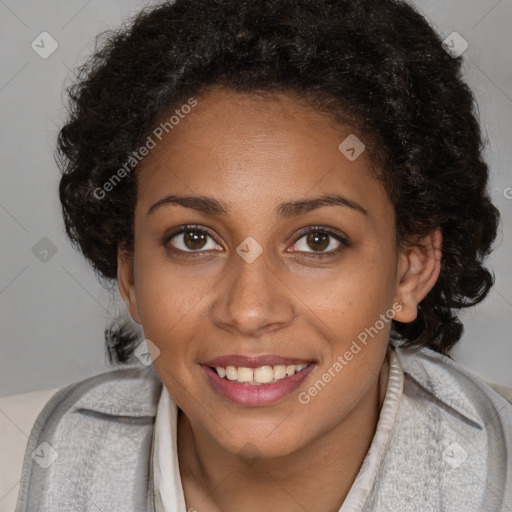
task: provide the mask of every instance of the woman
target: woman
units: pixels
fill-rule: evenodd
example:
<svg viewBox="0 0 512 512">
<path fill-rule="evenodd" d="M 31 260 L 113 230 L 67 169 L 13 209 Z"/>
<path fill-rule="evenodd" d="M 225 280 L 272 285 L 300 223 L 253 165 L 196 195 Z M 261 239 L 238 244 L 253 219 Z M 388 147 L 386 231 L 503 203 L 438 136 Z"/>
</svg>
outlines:
<svg viewBox="0 0 512 512">
<path fill-rule="evenodd" d="M 398 1 L 228 0 L 179 0 L 142 12 L 130 26 L 110 35 L 82 71 L 71 93 L 70 117 L 60 134 L 58 147 L 63 171 L 60 194 L 67 233 L 102 279 L 116 283 L 132 319 L 143 328 L 144 342 L 121 324 L 106 333 L 112 359 L 128 366 L 75 384 L 57 393 L 36 420 L 27 451 L 17 511 L 54 510 L 258 511 L 262 510 L 369 511 L 505 511 L 512 505 L 512 407 L 500 394 L 450 358 L 449 351 L 463 333 L 458 311 L 481 301 L 494 283 L 483 263 L 495 239 L 499 216 L 487 193 L 488 168 L 482 158 L 480 132 L 471 91 L 460 77 L 461 58 L 446 52 L 438 35 L 409 5 Z"/>
</svg>

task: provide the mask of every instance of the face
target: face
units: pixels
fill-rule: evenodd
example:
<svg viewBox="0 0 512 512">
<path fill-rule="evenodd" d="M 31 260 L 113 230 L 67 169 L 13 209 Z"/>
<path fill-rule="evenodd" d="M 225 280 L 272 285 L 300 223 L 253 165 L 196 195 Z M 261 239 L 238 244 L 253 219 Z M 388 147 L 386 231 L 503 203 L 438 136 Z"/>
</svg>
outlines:
<svg viewBox="0 0 512 512">
<path fill-rule="evenodd" d="M 119 282 L 121 293 L 133 318 L 142 324 L 145 335 L 160 351 L 153 363 L 166 388 L 195 428 L 229 452 L 235 453 L 252 444 L 263 457 L 291 454 L 339 427 L 349 416 L 357 413 L 375 384 L 384 360 L 392 318 L 402 321 L 413 321 L 418 303 L 433 285 L 439 269 L 421 246 L 402 248 L 396 241 L 394 209 L 384 189 L 371 173 L 366 153 L 351 160 L 337 147 L 352 133 L 296 99 L 282 95 L 265 98 L 218 89 L 196 98 L 198 103 L 151 151 L 138 171 L 138 181 L 133 258 L 119 251 Z"/>
</svg>

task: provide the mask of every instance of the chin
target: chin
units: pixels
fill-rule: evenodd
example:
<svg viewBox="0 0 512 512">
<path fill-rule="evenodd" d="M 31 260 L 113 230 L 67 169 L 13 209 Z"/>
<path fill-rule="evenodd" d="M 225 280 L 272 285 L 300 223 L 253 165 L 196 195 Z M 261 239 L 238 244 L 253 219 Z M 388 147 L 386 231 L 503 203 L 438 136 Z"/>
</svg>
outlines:
<svg viewBox="0 0 512 512">
<path fill-rule="evenodd" d="M 297 428 L 292 428 L 283 432 L 279 430 L 280 426 L 276 428 L 276 423 L 273 421 L 271 426 L 260 433 L 241 428 L 233 429 L 228 430 L 231 435 L 224 431 L 221 439 L 217 439 L 217 442 L 227 451 L 243 460 L 247 459 L 248 463 L 253 463 L 259 459 L 270 459 L 288 456 L 302 448 L 304 440 L 297 439 L 293 432 L 297 432 Z"/>
</svg>

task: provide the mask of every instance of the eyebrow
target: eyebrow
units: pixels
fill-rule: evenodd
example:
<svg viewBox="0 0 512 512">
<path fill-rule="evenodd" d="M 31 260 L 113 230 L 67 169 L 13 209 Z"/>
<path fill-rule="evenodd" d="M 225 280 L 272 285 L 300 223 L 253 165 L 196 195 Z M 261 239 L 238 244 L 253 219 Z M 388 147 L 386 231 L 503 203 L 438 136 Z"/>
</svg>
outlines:
<svg viewBox="0 0 512 512">
<path fill-rule="evenodd" d="M 366 209 L 356 202 L 339 195 L 325 195 L 308 199 L 293 200 L 281 203 L 274 209 L 278 217 L 285 219 L 305 214 L 316 209 L 326 206 L 340 206 L 352 209 L 365 215 L 369 214 Z M 207 215 L 226 217 L 229 213 L 229 209 L 215 198 L 207 196 L 189 196 L 167 195 L 152 205 L 146 214 L 149 215 L 159 208 L 165 205 L 178 205 L 195 210 Z"/>
</svg>

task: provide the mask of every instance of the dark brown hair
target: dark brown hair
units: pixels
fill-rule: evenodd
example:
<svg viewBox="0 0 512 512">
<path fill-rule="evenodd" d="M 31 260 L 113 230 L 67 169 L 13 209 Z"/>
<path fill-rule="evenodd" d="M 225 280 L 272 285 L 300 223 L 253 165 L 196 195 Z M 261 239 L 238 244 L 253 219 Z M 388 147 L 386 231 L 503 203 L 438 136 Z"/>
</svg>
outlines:
<svg viewBox="0 0 512 512">
<path fill-rule="evenodd" d="M 392 0 L 179 0 L 143 10 L 126 27 L 102 34 L 93 57 L 79 69 L 76 83 L 70 89 L 69 118 L 58 138 L 58 160 L 62 168 L 60 195 L 67 234 L 105 282 L 116 282 L 118 245 L 133 249 L 133 217 L 136 198 L 136 172 L 128 173 L 105 194 L 97 193 L 130 158 L 163 115 L 180 106 L 186 99 L 218 86 L 251 93 L 284 92 L 298 96 L 316 108 L 352 126 L 365 140 L 396 210 L 396 229 L 400 241 L 423 236 L 439 225 L 443 233 L 442 270 L 436 284 L 420 305 L 417 319 L 409 325 L 393 321 L 392 336 L 408 345 L 425 346 L 446 354 L 464 331 L 456 312 L 483 300 L 493 283 L 493 276 L 482 264 L 496 236 L 499 216 L 487 193 L 488 168 L 482 157 L 483 144 L 473 95 L 461 76 L 462 57 L 452 58 L 443 48 L 440 37 L 424 18 L 405 2 Z M 129 359 L 137 338 L 124 326 L 107 329 L 107 342 L 112 360 L 123 361 Z"/>
</svg>

